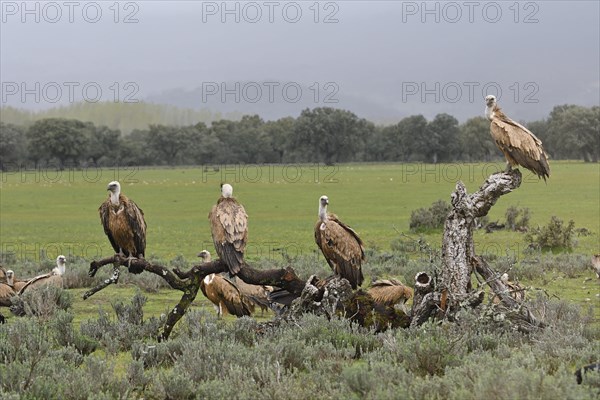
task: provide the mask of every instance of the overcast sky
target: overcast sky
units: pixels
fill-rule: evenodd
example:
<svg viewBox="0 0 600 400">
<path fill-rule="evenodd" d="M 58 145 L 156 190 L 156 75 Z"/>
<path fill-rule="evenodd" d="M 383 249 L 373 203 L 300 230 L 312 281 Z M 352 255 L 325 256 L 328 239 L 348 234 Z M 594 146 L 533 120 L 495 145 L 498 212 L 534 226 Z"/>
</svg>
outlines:
<svg viewBox="0 0 600 400">
<path fill-rule="evenodd" d="M 362 117 L 389 122 L 411 114 L 422 114 L 429 118 L 445 111 L 463 120 L 483 114 L 486 93 L 500 95 L 499 102 L 509 116 L 523 121 L 544 118 L 554 105 L 571 103 L 589 106 L 600 104 L 600 10 L 598 1 L 472 2 L 315 1 L 199 2 L 138 1 L 134 2 L 38 2 L 2 1 L 0 76 L 2 83 L 2 104 L 31 109 L 47 108 L 82 100 L 146 100 L 188 107 L 258 112 L 267 118 L 298 114 L 305 107 L 330 106 L 350 109 Z"/>
</svg>

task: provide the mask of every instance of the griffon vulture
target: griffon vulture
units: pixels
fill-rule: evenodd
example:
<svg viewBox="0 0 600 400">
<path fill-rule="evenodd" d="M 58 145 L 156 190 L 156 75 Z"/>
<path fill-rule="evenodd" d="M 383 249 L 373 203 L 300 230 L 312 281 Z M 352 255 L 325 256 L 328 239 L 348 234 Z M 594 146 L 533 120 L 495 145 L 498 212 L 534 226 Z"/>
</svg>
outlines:
<svg viewBox="0 0 600 400">
<path fill-rule="evenodd" d="M 21 290 L 28 282 L 28 280 L 25 281 L 16 279 L 13 270 L 8 270 L 5 272 L 6 280 L 6 284 L 12 287 L 15 292 L 17 292 Z"/>
<path fill-rule="evenodd" d="M 335 274 L 348 280 L 354 290 L 362 284 L 364 278 L 361 269 L 361 265 L 365 258 L 363 243 L 354 230 L 339 220 L 337 216 L 327 212 L 328 200 L 328 196 L 321 196 L 319 200 L 319 219 L 316 224 L 314 231 L 316 243 L 321 250 L 325 258 Z"/>
<path fill-rule="evenodd" d="M 395 279 L 384 280 L 377 280 L 371 284 L 371 286 L 368 290 L 368 294 L 373 298 L 376 303 L 392 306 L 397 304 L 404 305 L 408 299 L 410 299 L 413 295 L 413 289 L 404 285 L 399 281 Z"/>
<path fill-rule="evenodd" d="M 508 170 L 515 166 L 520 165 L 529 170 L 544 180 L 551 175 L 547 155 L 542 146 L 542 142 L 530 131 L 522 125 L 514 121 L 505 115 L 497 104 L 495 96 L 489 94 L 485 99 L 487 107 L 485 112 L 486 116 L 491 122 L 490 128 L 492 136 L 497 146 L 502 152 L 507 160 Z"/>
<path fill-rule="evenodd" d="M 221 196 L 210 212 L 208 216 L 211 226 L 211 232 L 215 248 L 220 259 L 228 266 L 230 275 L 235 276 L 240 270 L 244 262 L 244 253 L 248 234 L 247 223 L 248 217 L 244 208 L 236 199 L 232 197 L 233 193 L 232 185 L 226 184 L 221 185 Z"/>
<path fill-rule="evenodd" d="M 213 273 L 205 277 L 201 283 L 200 287 L 204 295 L 213 303 L 219 317 L 228 313 L 239 317 L 252 315 L 253 306 L 243 294 L 239 290 L 236 285 L 227 279 L 220 275 Z"/>
<path fill-rule="evenodd" d="M 271 290 L 272 292 L 272 287 L 249 284 L 238 278 L 231 280 L 224 278 L 231 284 L 235 286 L 243 297 L 247 300 L 246 303 L 249 307 L 251 312 L 254 312 L 254 306 L 260 307 L 263 312 L 269 308 L 269 304 L 268 295 Z M 211 253 L 207 250 L 203 250 L 198 255 L 198 257 L 202 258 L 203 263 L 211 262 Z M 214 306 L 218 309 L 218 305 Z"/>
<path fill-rule="evenodd" d="M 18 292 L 19 296 L 27 290 L 42 286 L 49 285 L 58 287 L 63 288 L 63 276 L 65 272 L 66 266 L 66 257 L 63 255 L 59 255 L 56 260 L 57 266 L 49 273 L 40 275 L 33 278 L 26 283 Z"/>
<path fill-rule="evenodd" d="M 143 211 L 131 200 L 121 193 L 121 188 L 119 182 L 113 181 L 108 184 L 107 189 L 110 193 L 107 200 L 99 206 L 99 215 L 105 232 L 115 252 L 130 259 L 135 258 L 143 258 L 145 254 L 146 240 L 146 224 Z"/>
</svg>

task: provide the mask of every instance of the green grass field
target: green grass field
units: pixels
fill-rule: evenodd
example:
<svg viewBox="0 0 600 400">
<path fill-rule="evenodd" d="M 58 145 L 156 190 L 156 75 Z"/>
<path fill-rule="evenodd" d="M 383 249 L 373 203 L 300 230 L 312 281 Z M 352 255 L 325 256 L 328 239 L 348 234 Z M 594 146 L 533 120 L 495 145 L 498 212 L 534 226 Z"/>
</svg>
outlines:
<svg viewBox="0 0 600 400">
<path fill-rule="evenodd" d="M 73 397 L 85 398 L 102 390 L 112 394 L 106 398 L 165 398 L 205 398 L 233 398 L 254 389 L 247 398 L 259 398 L 266 393 L 278 398 L 312 398 L 317 391 L 330 398 L 444 398 L 450 390 L 455 398 L 466 398 L 463 386 L 477 383 L 476 397 L 509 398 L 535 398 L 541 389 L 544 398 L 566 398 L 564 393 L 580 393 L 572 398 L 590 398 L 593 388 L 577 386 L 572 375 L 576 367 L 596 360 L 600 314 L 600 285 L 591 271 L 582 267 L 591 254 L 600 253 L 600 172 L 598 164 L 553 162 L 551 180 L 546 184 L 527 173 L 520 188 L 500 199 L 490 212 L 490 221 L 503 221 L 508 206 L 528 207 L 532 213 L 531 226 L 546 225 L 553 215 L 592 231 L 591 235 L 579 237 L 573 252 L 584 256 L 524 254 L 524 234 L 504 231 L 487 234 L 477 230 L 475 238 L 477 254 L 486 254 L 500 270 L 519 260 L 513 272 L 523 275 L 521 283 L 534 289 L 526 295 L 535 302 L 536 294 L 544 291 L 550 300 L 540 309 L 551 326 L 530 336 L 480 321 L 432 325 L 409 331 L 388 331 L 382 336 L 350 327 L 346 321 L 328 320 L 308 315 L 288 327 L 258 336 L 251 332 L 253 321 L 226 316 L 224 321 L 217 321 L 209 301 L 199 293 L 188 312 L 175 327 L 171 340 L 158 345 L 155 332 L 139 338 L 139 329 L 117 321 L 111 303 L 130 304 L 138 289 L 130 274 L 84 301 L 81 296 L 87 289 L 80 286 L 68 290 L 72 297 L 73 328 L 86 335 L 98 324 L 100 308 L 110 317 L 108 325 L 129 337 L 110 331 L 94 338 L 97 348 L 81 365 L 54 355 L 76 353 L 75 349 L 55 345 L 41 357 L 33 344 L 18 346 L 21 352 L 33 346 L 25 360 L 43 360 L 33 376 L 24 362 L 13 360 L 0 367 L 0 378 L 18 376 L 17 383 L 36 375 L 34 388 L 20 388 L 7 383 L 0 387 L 6 393 L 30 393 L 34 398 Z M 89 260 L 113 254 L 99 221 L 97 208 L 106 197 L 106 183 L 119 178 L 124 192 L 144 209 L 148 226 L 147 255 L 162 262 L 195 263 L 200 249 L 213 247 L 206 215 L 219 196 L 219 184 L 224 181 L 233 183 L 236 197 L 244 204 L 249 215 L 248 260 L 281 259 L 282 250 L 292 256 L 316 253 L 313 235 L 319 196 L 328 194 L 331 210 L 357 230 L 371 251 L 372 261 L 365 266 L 367 286 L 373 274 L 407 274 L 403 268 L 420 268 L 427 256 L 414 250 L 409 263 L 385 265 L 387 256 L 406 261 L 401 253 L 383 254 L 400 235 L 419 236 L 408 231 L 411 211 L 441 199 L 448 200 L 458 178 L 464 181 L 470 193 L 476 190 L 488 175 L 504 167 L 500 164 L 447 164 L 441 165 L 357 164 L 326 168 L 322 166 L 240 166 L 205 172 L 201 168 L 76 171 L 30 171 L 2 173 L 0 197 L 0 247 L 12 269 L 40 270 L 51 265 L 59 253 L 72 259 L 73 277 L 85 274 Z M 72 328 L 56 323 L 57 315 L 48 321 L 15 317 L 2 310 L 9 322 L 0 329 L 4 342 L 16 343 L 33 338 L 38 330 L 52 337 L 61 337 Z M 182 292 L 163 288 L 154 293 L 145 292 L 144 318 L 161 317 L 179 302 Z M 306 274 L 319 266 L 329 270 L 323 258 L 298 257 L 295 267 Z M 436 250 L 441 246 L 441 231 L 425 233 L 423 238 Z M 139 355 L 140 343 L 146 354 L 155 354 L 160 363 L 145 367 Z M 48 377 L 57 367 L 70 373 L 62 386 Z M 387 389 L 392 383 L 399 384 L 386 394 L 365 396 L 366 391 Z M 260 322 L 271 319 L 273 314 L 257 311 L 252 317 Z M 108 277 L 110 269 L 106 266 L 97 276 Z M 404 387 L 415 391 L 412 397 L 401 393 Z M 360 344 L 363 360 L 354 359 Z M 191 354 L 174 355 L 180 347 Z M 455 389 L 447 389 L 455 382 L 461 382 Z M 511 380 L 512 385 L 496 384 Z"/>
<path fill-rule="evenodd" d="M 144 210 L 148 226 L 147 253 L 168 260 L 179 254 L 192 260 L 200 249 L 213 247 L 206 215 L 219 196 L 219 184 L 226 181 L 234 185 L 234 194 L 244 205 L 249 215 L 249 232 L 248 259 L 279 257 L 282 250 L 291 255 L 314 253 L 316 249 L 312 238 L 319 197 L 326 193 L 330 199 L 330 210 L 358 231 L 368 247 L 387 249 L 399 232 L 407 232 L 411 211 L 440 199 L 448 200 L 457 180 L 462 179 L 470 192 L 475 191 L 489 174 L 503 168 L 503 164 L 355 164 L 327 167 L 323 165 L 251 166 L 222 166 L 219 171 L 204 171 L 200 168 L 172 169 L 34 170 L 4 172 L 1 177 L 0 233 L 2 253 L 14 253 L 18 260 L 38 260 L 42 253 L 53 259 L 59 254 L 73 255 L 89 259 L 107 255 L 112 251 L 100 225 L 97 208 L 107 195 L 106 184 L 115 178 L 121 181 L 124 194 L 135 200 Z M 577 253 L 592 254 L 600 252 L 598 234 L 600 230 L 600 165 L 575 162 L 553 162 L 552 175 L 547 184 L 526 172 L 521 187 L 514 192 L 501 198 L 489 215 L 491 221 L 502 220 L 508 206 L 528 207 L 533 213 L 531 226 L 546 225 L 553 214 L 566 221 L 573 218 L 577 228 L 585 227 L 594 234 L 578 238 Z M 486 234 L 478 232 L 476 238 L 477 252 L 521 253 L 525 245 L 522 235 L 509 232 Z M 441 232 L 425 234 L 426 241 L 439 247 Z"/>
</svg>

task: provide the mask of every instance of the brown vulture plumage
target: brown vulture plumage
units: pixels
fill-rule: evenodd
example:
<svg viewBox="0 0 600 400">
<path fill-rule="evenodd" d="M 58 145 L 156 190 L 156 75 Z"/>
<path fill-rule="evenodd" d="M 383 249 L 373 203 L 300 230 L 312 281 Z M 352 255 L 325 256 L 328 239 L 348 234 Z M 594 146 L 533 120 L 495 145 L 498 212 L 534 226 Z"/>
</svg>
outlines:
<svg viewBox="0 0 600 400">
<path fill-rule="evenodd" d="M 398 304 L 402 305 L 413 296 L 413 289 L 403 284 L 399 281 L 395 279 L 384 279 L 382 280 L 378 280 L 372 283 L 368 291 L 369 295 L 373 298 L 376 303 L 392 306 Z"/>
<path fill-rule="evenodd" d="M 485 97 L 486 103 L 486 116 L 491 122 L 490 128 L 492 137 L 497 145 L 504 155 L 507 161 L 509 169 L 515 166 L 519 165 L 529 170 L 544 180 L 550 176 L 550 168 L 548 162 L 548 157 L 542 146 L 542 142 L 530 131 L 522 125 L 514 121 L 505 115 L 497 104 L 495 96 L 489 95 Z"/>
<path fill-rule="evenodd" d="M 251 303 L 239 290 L 235 284 L 228 279 L 218 274 L 210 274 L 205 277 L 201 283 L 200 287 L 202 292 L 214 305 L 219 317 L 228 313 L 239 317 L 246 316 L 250 316 L 254 309 Z"/>
<path fill-rule="evenodd" d="M 254 312 L 254 307 L 256 306 L 260 307 L 263 312 L 269 308 L 268 294 L 273 290 L 271 286 L 262 286 L 249 284 L 238 278 L 231 280 L 224 278 L 225 279 L 238 290 L 247 308 L 252 312 Z M 198 257 L 202 257 L 203 263 L 211 262 L 211 255 L 209 251 L 203 250 L 198 255 Z M 215 302 L 215 308 L 219 309 Z M 206 284 L 205 280 L 202 284 Z"/>
<path fill-rule="evenodd" d="M 0 283 L 0 307 L 10 307 L 12 304 L 11 299 L 12 297 L 17 295 L 17 292 L 9 285 L 5 283 Z"/>
<path fill-rule="evenodd" d="M 233 276 L 239 272 L 244 262 L 244 253 L 248 234 L 247 221 L 248 217 L 244 208 L 233 196 L 233 189 L 231 185 L 227 184 L 223 184 L 221 188 L 221 196 L 210 212 L 208 216 L 211 226 L 211 231 L 214 244 L 217 253 L 220 259 L 228 266 L 230 275 Z"/>
<path fill-rule="evenodd" d="M 37 287 L 46 286 L 54 286 L 62 288 L 63 286 L 63 276 L 65 272 L 66 264 L 66 257 L 63 255 L 59 255 L 56 260 L 57 266 L 51 272 L 37 276 L 28 281 L 18 292 L 19 295 L 23 294 L 25 291 L 30 290 Z"/>
<path fill-rule="evenodd" d="M 328 196 L 322 196 L 319 200 L 319 219 L 316 224 L 314 229 L 315 239 L 316 243 L 321 250 L 325 258 L 335 274 L 348 280 L 354 290 L 361 285 L 364 279 L 362 274 L 361 265 L 365 258 L 363 243 L 354 230 L 339 220 L 337 216 L 327 212 Z"/>
<path fill-rule="evenodd" d="M 4 271 L 0 267 L 0 275 L 4 275 L 4 279 L 0 277 L 0 282 L 6 284 L 11 287 L 15 292 L 19 292 L 28 282 L 30 280 L 19 280 L 15 278 L 14 271 L 10 270 Z"/>
<path fill-rule="evenodd" d="M 146 224 L 143 211 L 131 200 L 121 193 L 121 188 L 119 182 L 113 181 L 108 184 L 107 189 L 110 193 L 108 199 L 100 205 L 99 212 L 100 218 L 105 232 L 115 252 L 123 256 L 130 258 L 143 258 L 145 254 L 146 240 Z"/>
</svg>

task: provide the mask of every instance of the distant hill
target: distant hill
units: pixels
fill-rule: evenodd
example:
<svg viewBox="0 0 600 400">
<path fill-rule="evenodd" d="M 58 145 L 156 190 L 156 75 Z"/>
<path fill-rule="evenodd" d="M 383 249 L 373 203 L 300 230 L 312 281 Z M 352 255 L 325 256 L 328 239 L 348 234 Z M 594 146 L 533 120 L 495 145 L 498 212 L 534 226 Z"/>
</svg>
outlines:
<svg viewBox="0 0 600 400">
<path fill-rule="evenodd" d="M 348 110 L 375 123 L 397 123 L 402 117 L 407 116 L 406 110 L 402 111 L 394 108 L 387 104 L 366 97 L 348 93 L 341 87 L 334 82 L 316 82 L 309 86 L 290 81 L 286 82 L 267 81 L 231 82 L 207 82 L 202 85 L 192 89 L 175 88 L 146 97 L 149 102 L 157 104 L 167 104 L 186 109 L 197 109 L 201 107 L 219 112 L 225 115 L 240 113 L 244 115 L 258 115 L 265 120 L 275 120 L 290 116 L 296 118 L 303 109 L 311 109 L 319 107 L 330 107 Z"/>
<path fill-rule="evenodd" d="M 40 111 L 31 111 L 7 106 L 0 108 L 0 120 L 5 123 L 10 123 L 27 126 L 40 119 L 49 118 L 69 118 L 92 122 L 97 126 L 106 126 L 112 129 L 119 129 L 123 134 L 127 134 L 136 129 L 145 129 L 152 124 L 156 124 L 180 126 L 191 125 L 201 122 L 209 124 L 213 121 L 222 119 L 237 120 L 241 119 L 241 113 L 233 112 L 224 114 L 206 109 L 197 110 L 167 105 L 142 102 L 138 103 L 115 103 L 111 102 L 91 103 L 82 102 Z"/>
</svg>

